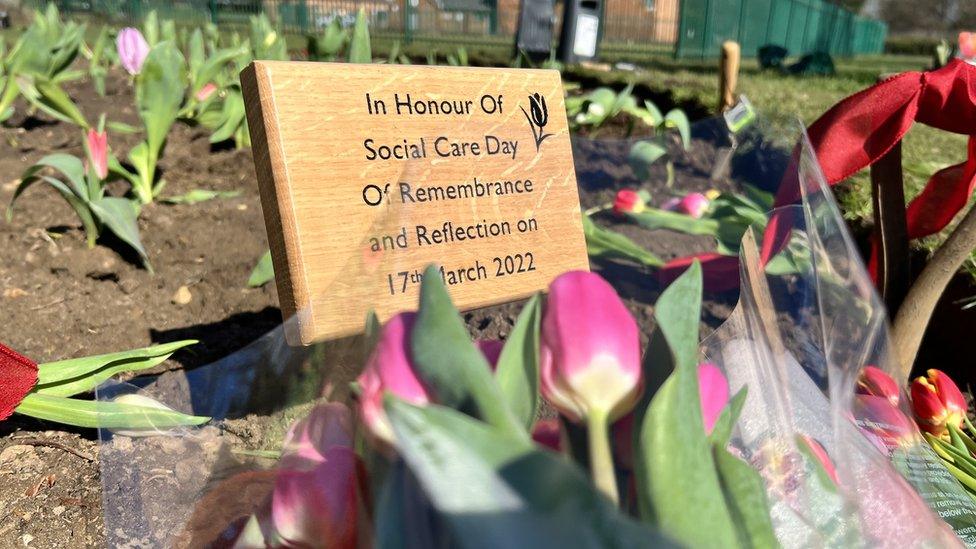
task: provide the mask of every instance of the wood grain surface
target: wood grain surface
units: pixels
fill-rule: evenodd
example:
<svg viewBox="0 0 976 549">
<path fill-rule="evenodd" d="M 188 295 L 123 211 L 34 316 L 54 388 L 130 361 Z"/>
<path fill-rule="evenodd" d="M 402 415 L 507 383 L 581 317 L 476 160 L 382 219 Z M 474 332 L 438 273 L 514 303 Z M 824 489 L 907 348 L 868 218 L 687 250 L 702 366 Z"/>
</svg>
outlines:
<svg viewBox="0 0 976 549">
<path fill-rule="evenodd" d="M 462 310 L 510 301 L 545 289 L 555 276 L 568 270 L 588 268 L 561 80 L 558 71 L 454 67 L 436 67 L 259 61 L 246 68 L 241 77 L 261 194 L 283 315 L 296 318 L 285 325 L 290 344 L 305 343 L 359 333 L 370 309 L 384 321 L 398 311 L 416 309 L 421 271 L 429 264 L 439 265 L 455 304 Z"/>
</svg>

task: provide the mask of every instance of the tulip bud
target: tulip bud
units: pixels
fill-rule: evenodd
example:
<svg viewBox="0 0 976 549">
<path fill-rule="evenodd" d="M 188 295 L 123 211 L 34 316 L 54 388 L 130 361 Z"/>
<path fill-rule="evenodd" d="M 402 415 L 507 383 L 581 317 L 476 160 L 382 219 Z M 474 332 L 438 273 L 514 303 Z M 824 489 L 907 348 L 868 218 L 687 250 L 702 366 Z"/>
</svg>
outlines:
<svg viewBox="0 0 976 549">
<path fill-rule="evenodd" d="M 729 388 L 728 383 L 723 373 L 716 365 L 709 363 L 701 363 L 698 368 L 699 388 L 701 409 L 706 433 L 711 433 L 717 420 L 728 403 L 729 399 Z"/>
<path fill-rule="evenodd" d="M 497 367 L 497 363 L 505 344 L 501 341 L 495 340 L 478 340 L 476 344 L 493 370 Z"/>
<path fill-rule="evenodd" d="M 839 485 L 839 478 L 835 467 L 827 452 L 819 442 L 813 438 L 809 436 L 801 434 L 800 439 L 807 447 L 812 455 L 818 462 L 825 472 L 835 485 Z"/>
<path fill-rule="evenodd" d="M 703 194 L 709 201 L 713 201 L 718 198 L 721 194 L 720 190 L 714 189 L 710 189 Z"/>
<path fill-rule="evenodd" d="M 133 75 L 139 74 L 150 49 L 142 34 L 138 29 L 128 27 L 121 30 L 116 41 L 117 50 L 120 61 L 126 71 Z"/>
<path fill-rule="evenodd" d="M 412 404 L 423 405 L 430 402 L 430 393 L 417 376 L 410 359 L 411 353 L 410 336 L 416 317 L 416 313 L 400 313 L 389 320 L 385 326 L 364 370 L 357 380 L 362 391 L 360 398 L 360 411 L 364 423 L 374 437 L 388 444 L 392 444 L 394 440 L 392 427 L 385 413 L 383 402 L 384 393 L 388 391 L 394 395 Z"/>
<path fill-rule="evenodd" d="M 704 194 L 695 192 L 687 195 L 680 200 L 677 205 L 676 210 L 689 216 L 697 219 L 702 217 L 707 211 L 711 202 Z"/>
<path fill-rule="evenodd" d="M 353 447 L 352 419 L 349 409 L 341 403 L 327 403 L 315 406 L 306 417 L 292 425 L 285 436 L 282 446 L 281 468 L 300 470 L 308 470 L 325 461 L 325 453 L 330 449 L 337 446 Z"/>
<path fill-rule="evenodd" d="M 213 83 L 207 83 L 196 93 L 195 98 L 198 102 L 203 102 L 213 95 L 213 93 L 217 91 L 217 86 Z"/>
<path fill-rule="evenodd" d="M 358 457 L 350 447 L 336 446 L 325 452 L 321 463 L 312 470 L 304 471 L 283 469 L 278 473 L 271 498 L 270 513 L 266 510 L 257 514 L 257 522 L 265 526 L 265 543 L 272 547 L 323 547 L 352 548 L 356 547 L 357 528 L 361 480 L 365 474 Z"/>
<path fill-rule="evenodd" d="M 917 432 L 914 423 L 901 410 L 886 397 L 866 394 L 856 394 L 853 404 L 853 414 L 856 425 L 879 450 L 886 455 L 890 454 L 893 449 L 911 444 L 916 441 Z"/>
<path fill-rule="evenodd" d="M 100 132 L 94 129 L 89 129 L 86 135 L 86 150 L 95 173 L 99 180 L 105 180 L 108 176 L 108 154 L 107 133 L 103 131 Z"/>
<path fill-rule="evenodd" d="M 631 410 L 641 393 L 642 375 L 637 324 L 610 284 L 595 273 L 573 270 L 560 276 L 552 282 L 541 331 L 540 368 L 541 392 L 560 412 L 576 422 L 595 412 L 606 414 L 611 422 Z"/>
<path fill-rule="evenodd" d="M 646 195 L 642 192 L 631 189 L 621 189 L 616 195 L 613 206 L 614 212 L 618 214 L 633 213 L 642 213 L 646 208 Z"/>
<path fill-rule="evenodd" d="M 609 441 L 609 424 L 632 410 L 640 396 L 643 386 L 639 340 L 637 324 L 610 284 L 596 274 L 583 271 L 571 271 L 556 278 L 550 285 L 550 292 L 542 322 L 540 348 L 540 387 L 542 395 L 559 411 L 574 421 L 586 420 L 591 474 L 598 489 L 615 503 L 618 499 L 614 467 Z"/>
<path fill-rule="evenodd" d="M 960 427 L 962 422 L 966 415 L 967 404 L 963 395 L 954 382 L 945 373 L 935 369 L 929 369 L 926 377 L 918 377 L 911 385 L 912 403 L 917 422 L 921 428 L 932 435 L 939 436 L 945 434 L 949 425 Z"/>
<path fill-rule="evenodd" d="M 862 371 L 857 382 L 856 391 L 859 394 L 885 398 L 894 406 L 898 406 L 900 399 L 900 389 L 897 383 L 885 372 L 876 366 L 868 365 Z"/>
</svg>

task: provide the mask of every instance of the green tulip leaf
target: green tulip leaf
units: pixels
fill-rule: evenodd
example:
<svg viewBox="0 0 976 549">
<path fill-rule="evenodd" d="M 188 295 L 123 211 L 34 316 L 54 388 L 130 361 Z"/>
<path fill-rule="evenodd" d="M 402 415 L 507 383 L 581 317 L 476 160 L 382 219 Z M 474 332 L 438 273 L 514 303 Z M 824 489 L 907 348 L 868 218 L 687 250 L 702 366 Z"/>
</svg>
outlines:
<svg viewBox="0 0 976 549">
<path fill-rule="evenodd" d="M 267 250 L 261 257 L 253 269 L 247 281 L 247 286 L 253 288 L 260 287 L 274 280 L 275 274 L 270 250 Z"/>
<path fill-rule="evenodd" d="M 360 8 L 357 14 L 350 42 L 348 60 L 351 63 L 372 63 L 372 59 L 371 42 L 368 27 L 367 15 L 364 7 Z"/>
<path fill-rule="evenodd" d="M 425 270 L 421 286 L 420 305 L 416 322 L 411 337 L 412 357 L 421 379 L 433 390 L 437 402 L 456 409 L 462 410 L 488 422 L 509 435 L 528 439 L 528 434 L 519 420 L 509 408 L 484 356 L 471 340 L 464 323 L 451 301 L 446 289 L 439 269 L 432 265 Z"/>
<path fill-rule="evenodd" d="M 702 272 L 697 261 L 665 290 L 656 303 L 655 314 L 658 328 L 670 351 L 675 369 L 652 398 L 640 424 L 635 467 L 639 502 L 642 516 L 659 524 L 665 532 L 680 542 L 690 546 L 735 547 L 738 543 L 738 536 L 731 512 L 726 504 L 711 445 L 705 432 L 700 404 L 697 369 L 702 286 Z M 680 497 L 682 505 L 673 504 Z"/>
<path fill-rule="evenodd" d="M 388 396 L 386 409 L 397 436 L 398 449 L 460 546 L 474 549 L 506 547 L 561 548 L 669 547 L 673 545 L 657 532 L 623 515 L 595 489 L 581 470 L 558 454 L 539 449 L 527 440 L 509 436 L 485 424 L 447 408 L 436 406 L 418 408 Z"/>
<path fill-rule="evenodd" d="M 690 132 L 690 123 L 686 114 L 681 109 L 673 109 L 665 115 L 664 123 L 665 127 L 676 129 L 679 133 L 683 147 L 686 151 L 690 149 L 690 143 L 691 139 Z"/>
<path fill-rule="evenodd" d="M 141 371 L 162 363 L 178 350 L 198 342 L 195 339 L 175 342 L 127 351 L 45 363 L 38 366 L 38 382 L 34 390 L 38 393 L 54 396 L 70 396 L 89 391 L 93 389 L 116 373 Z"/>
<path fill-rule="evenodd" d="M 703 218 L 697 218 L 681 213 L 654 208 L 647 208 L 646 210 L 636 213 L 626 213 L 626 217 L 646 229 L 653 230 L 670 230 L 693 235 L 718 236 L 722 227 L 721 223 L 713 219 Z"/>
<path fill-rule="evenodd" d="M 725 498 L 739 532 L 740 546 L 755 548 L 778 548 L 779 545 L 770 516 L 770 507 L 763 480 L 759 473 L 743 460 L 733 455 L 726 449 L 724 444 L 716 443 L 714 447 L 715 459 L 725 494 Z"/>
<path fill-rule="evenodd" d="M 502 393 L 510 409 L 526 428 L 530 429 L 535 421 L 538 404 L 539 364 L 541 308 L 541 295 L 535 294 L 524 306 L 501 352 L 496 369 L 495 376 Z"/>
<path fill-rule="evenodd" d="M 628 162 L 638 178 L 642 180 L 647 180 L 650 176 L 650 167 L 658 160 L 662 157 L 667 154 L 667 148 L 662 144 L 655 140 L 644 140 L 638 142 L 633 145 L 628 155 Z"/>
<path fill-rule="evenodd" d="M 743 386 L 731 399 L 725 408 L 721 412 L 714 425 L 710 437 L 713 443 L 717 446 L 724 447 L 728 445 L 733 430 L 739 418 L 747 397 L 747 386 Z"/>
<path fill-rule="evenodd" d="M 129 199 L 116 197 L 106 197 L 89 202 L 93 213 L 108 229 L 137 252 L 141 258 L 146 269 L 152 272 L 152 268 L 146 251 L 142 244 L 138 226 L 138 220 L 139 210 L 138 205 Z"/>
<path fill-rule="evenodd" d="M 40 419 L 79 427 L 92 428 L 152 430 L 166 430 L 178 427 L 199 425 L 210 421 L 209 417 L 187 415 L 170 409 L 122 403 L 93 401 L 39 394 L 27 394 L 15 411 L 21 414 Z"/>
<path fill-rule="evenodd" d="M 141 186 L 137 193 L 144 203 L 151 200 L 155 186 L 156 167 L 168 134 L 180 112 L 186 88 L 185 62 L 183 56 L 172 42 L 166 41 L 159 43 L 152 48 L 144 61 L 141 71 L 136 80 L 136 99 L 140 115 L 146 131 L 145 151 L 130 151 L 130 157 L 140 174 Z"/>
<path fill-rule="evenodd" d="M 633 261 L 649 267 L 661 267 L 665 262 L 652 253 L 643 248 L 624 235 L 596 225 L 589 216 L 583 215 L 583 227 L 587 248 L 587 252 L 590 257 L 611 259 L 623 259 Z"/>
</svg>

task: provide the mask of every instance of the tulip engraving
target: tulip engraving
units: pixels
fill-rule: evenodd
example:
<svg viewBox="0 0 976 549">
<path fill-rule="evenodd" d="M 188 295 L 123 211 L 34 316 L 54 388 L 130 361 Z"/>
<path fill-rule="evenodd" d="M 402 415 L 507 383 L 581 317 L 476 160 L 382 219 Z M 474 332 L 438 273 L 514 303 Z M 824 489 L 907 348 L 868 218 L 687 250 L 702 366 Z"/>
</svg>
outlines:
<svg viewBox="0 0 976 549">
<path fill-rule="evenodd" d="M 539 150 L 542 142 L 553 134 L 544 133 L 544 128 L 548 122 L 548 111 L 545 97 L 538 93 L 533 93 L 528 97 L 530 106 L 530 112 L 527 112 L 524 107 L 520 107 L 528 122 L 532 131 L 537 151 Z"/>
</svg>

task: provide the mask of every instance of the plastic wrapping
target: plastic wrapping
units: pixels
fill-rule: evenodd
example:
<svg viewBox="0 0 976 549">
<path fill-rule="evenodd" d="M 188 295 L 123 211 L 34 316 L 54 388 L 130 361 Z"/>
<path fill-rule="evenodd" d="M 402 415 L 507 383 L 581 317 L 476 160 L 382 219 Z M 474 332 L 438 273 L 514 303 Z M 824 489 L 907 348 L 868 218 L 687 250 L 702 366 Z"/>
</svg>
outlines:
<svg viewBox="0 0 976 549">
<path fill-rule="evenodd" d="M 960 533 L 976 524 L 976 508 L 955 481 L 944 474 L 911 423 L 892 429 L 855 398 L 855 384 L 862 367 L 871 364 L 892 371 L 885 314 L 803 134 L 795 156 L 790 152 L 796 136 L 781 136 L 750 112 L 748 120 L 709 119 L 693 126 L 691 150 L 669 147 L 676 196 L 720 180 L 730 193 L 775 192 L 781 181 L 800 181 L 803 203 L 774 212 L 787 245 L 766 263 L 760 261 L 766 223 L 755 224 L 739 251 L 738 269 L 705 273 L 733 283 L 708 296 L 704 324 L 714 330 L 702 343 L 702 359 L 720 366 L 734 391 L 747 389 L 745 405 L 731 447 L 762 474 L 771 503 L 776 534 L 782 546 L 953 546 L 959 542 L 915 490 L 925 493 L 931 507 L 948 500 Z M 183 547 L 222 546 L 257 524 L 252 518 L 266 512 L 276 484 L 288 483 L 297 500 L 317 490 L 357 511 L 328 526 L 322 537 L 371 547 L 375 530 L 395 529 L 406 547 L 436 547 L 444 542 L 443 527 L 412 475 L 397 474 L 403 462 L 390 463 L 366 441 L 355 414 L 354 381 L 366 361 L 376 327 L 367 327 L 366 334 L 299 348 L 286 345 L 283 325 L 241 350 L 207 366 L 99 387 L 98 400 L 111 400 L 125 394 L 143 395 L 177 410 L 214 418 L 205 426 L 175 431 L 101 432 L 101 461 L 107 535 L 111 546 L 143 545 Z M 611 199 L 619 188 L 640 185 L 647 177 L 664 177 L 664 164 L 640 177 L 628 159 L 634 140 L 600 141 L 577 138 L 573 147 L 584 211 Z M 305 482 L 302 476 L 321 464 L 320 456 L 303 461 L 300 441 L 322 416 L 342 423 L 359 455 L 348 467 L 363 484 Z M 667 277 L 627 260 L 597 259 L 592 264 L 632 306 L 644 331 L 652 329 L 640 311 L 652 305 Z M 353 289 L 387 283 L 386 273 L 398 271 L 395 256 L 371 253 L 365 243 L 362 258 L 345 267 L 344 294 L 367 300 Z M 496 306 L 497 314 L 468 313 L 465 318 L 476 335 L 504 336 L 519 305 Z M 407 208 L 390 209 L 376 218 L 376 234 L 417 221 L 418 214 Z M 393 504 L 411 510 L 404 524 L 371 524 L 369 507 Z M 679 240 L 669 256 L 711 252 L 701 239 Z M 405 165 L 404 177 L 422 178 L 414 165 Z M 346 456 L 332 456 L 330 463 L 346 464 Z M 899 410 L 906 419 L 910 416 L 903 398 Z"/>
</svg>

